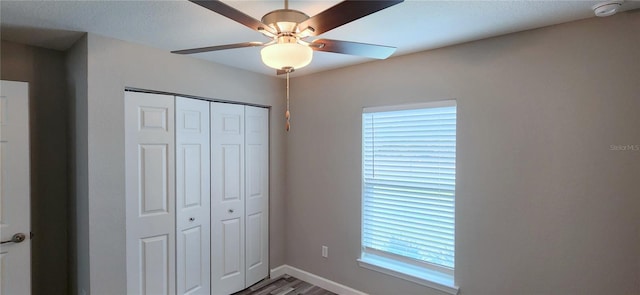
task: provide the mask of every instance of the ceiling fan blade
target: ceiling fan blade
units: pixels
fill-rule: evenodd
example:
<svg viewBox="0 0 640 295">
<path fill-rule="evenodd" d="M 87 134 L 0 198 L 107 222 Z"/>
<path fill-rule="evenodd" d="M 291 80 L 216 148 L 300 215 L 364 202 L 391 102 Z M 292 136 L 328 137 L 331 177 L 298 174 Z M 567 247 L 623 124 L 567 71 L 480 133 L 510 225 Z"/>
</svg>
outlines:
<svg viewBox="0 0 640 295">
<path fill-rule="evenodd" d="M 368 15 L 397 4 L 403 2 L 403 0 L 346 0 L 335 5 L 303 22 L 298 26 L 301 31 L 309 27 L 313 28 L 310 33 L 310 35 L 316 36 L 353 21 Z"/>
<path fill-rule="evenodd" d="M 354 55 L 378 59 L 385 59 L 395 52 L 396 48 L 395 47 L 371 44 L 336 40 L 324 39 L 316 39 L 309 44 L 311 48 L 316 51 L 320 51 Z"/>
<path fill-rule="evenodd" d="M 230 6 L 218 0 L 188 0 L 194 3 L 219 14 L 237 22 L 257 31 L 260 29 L 262 29 L 274 34 L 276 33 L 272 28 L 264 24 L 260 21 Z"/>
<path fill-rule="evenodd" d="M 239 48 L 248 47 L 252 47 L 261 46 L 265 44 L 261 42 L 242 42 L 244 43 L 239 43 L 223 45 L 205 47 L 181 50 L 171 51 L 172 53 L 181 54 L 190 54 L 222 50 Z"/>
</svg>

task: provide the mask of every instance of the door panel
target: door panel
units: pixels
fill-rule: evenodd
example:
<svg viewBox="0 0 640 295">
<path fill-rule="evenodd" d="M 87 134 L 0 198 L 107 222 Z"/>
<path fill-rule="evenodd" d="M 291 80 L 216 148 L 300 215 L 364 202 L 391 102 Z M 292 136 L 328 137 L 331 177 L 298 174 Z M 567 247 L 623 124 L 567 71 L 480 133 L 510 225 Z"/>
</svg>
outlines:
<svg viewBox="0 0 640 295">
<path fill-rule="evenodd" d="M 142 216 L 156 214 L 167 214 L 169 202 L 167 189 L 168 183 L 168 162 L 169 157 L 167 144 L 139 144 L 139 154 L 140 154 L 138 166 L 140 171 L 139 186 L 141 189 L 138 195 L 141 210 L 140 215 Z"/>
<path fill-rule="evenodd" d="M 131 92 L 125 92 L 125 132 L 126 220 L 127 294 L 175 294 L 175 186 L 174 149 L 175 145 L 174 132 L 174 96 Z"/>
<path fill-rule="evenodd" d="M 178 272 L 178 282 L 180 294 L 205 294 L 201 291 L 206 288 L 208 291 L 208 284 L 204 284 L 209 281 L 209 275 L 207 271 L 205 278 L 205 270 L 208 269 L 209 263 L 208 259 L 203 258 L 204 251 L 208 253 L 209 249 L 204 250 L 202 246 L 204 241 L 202 227 L 196 225 L 195 227 L 186 229 L 180 231 L 182 240 L 178 242 L 179 246 L 181 243 L 184 250 L 179 253 L 177 259 L 179 265 Z"/>
<path fill-rule="evenodd" d="M 177 152 L 176 161 L 176 224 L 179 237 L 176 241 L 177 265 L 177 294 L 203 295 L 210 294 L 210 147 L 210 130 L 209 102 L 181 97 L 176 97 L 176 148 Z"/>
<path fill-rule="evenodd" d="M 260 265 L 264 261 L 264 257 L 262 257 L 262 248 L 263 246 L 261 237 L 263 236 L 261 224 L 262 222 L 262 213 L 260 212 L 255 214 L 247 216 L 246 223 L 246 261 L 247 269 L 251 269 Z"/>
<path fill-rule="evenodd" d="M 212 294 L 230 294 L 244 289 L 245 285 L 244 255 L 245 251 L 244 228 L 244 144 L 244 106 L 221 103 L 211 103 L 211 223 L 212 228 L 211 247 L 211 261 L 212 267 L 211 274 Z"/>
<path fill-rule="evenodd" d="M 262 146 L 258 144 L 246 144 L 246 155 L 247 167 L 246 192 L 248 198 L 257 198 L 261 197 L 263 188 L 261 181 L 262 167 L 259 167 L 263 164 L 260 160 L 261 154 Z M 247 139 L 248 141 L 252 139 Z"/>
<path fill-rule="evenodd" d="M 269 142 L 268 135 L 268 109 L 246 106 L 245 110 L 246 118 L 246 188 L 247 192 L 245 217 L 246 221 L 247 256 L 246 263 L 246 286 L 250 286 L 269 275 L 269 249 L 268 245 L 269 215 L 269 177 L 268 148 Z"/>
<path fill-rule="evenodd" d="M 205 158 L 204 160 L 203 153 L 209 154 L 203 150 L 202 144 L 184 144 L 177 142 L 178 156 L 177 163 L 181 171 L 178 175 L 178 181 L 177 186 L 179 190 L 177 194 L 178 200 L 181 205 L 181 209 L 202 208 L 206 195 L 203 196 L 203 185 L 208 184 L 209 180 L 207 177 L 205 184 L 202 182 L 203 166 L 208 166 Z"/>
<path fill-rule="evenodd" d="M 170 276 L 169 261 L 169 240 L 168 235 L 160 235 L 160 236 L 144 238 L 140 239 L 140 252 L 139 256 L 142 258 L 141 263 L 141 273 L 144 275 L 141 284 L 142 290 L 141 294 L 170 294 L 168 277 Z"/>
<path fill-rule="evenodd" d="M 241 228 L 241 222 L 240 218 L 233 218 L 235 219 L 223 220 L 222 223 L 223 229 L 221 238 L 224 246 L 223 251 L 225 254 L 223 258 L 223 278 L 227 279 L 236 276 L 241 276 L 243 272 L 243 265 L 240 264 L 242 254 L 238 246 L 240 244 L 242 231 Z"/>
<path fill-rule="evenodd" d="M 31 262 L 30 219 L 29 137 L 29 116 L 28 83 L 22 82 L 2 81 L 0 87 L 1 91 L 0 96 L 0 240 L 5 241 L 10 240 L 15 233 L 24 233 L 27 239 L 20 243 L 7 243 L 0 245 L 0 294 L 31 294 L 31 288 Z"/>
<path fill-rule="evenodd" d="M 241 181 L 242 179 L 241 175 L 242 170 L 241 163 L 242 162 L 241 153 L 242 147 L 238 144 L 221 144 L 222 154 L 222 167 L 223 183 L 222 181 L 223 189 L 223 202 L 235 202 L 233 201 L 241 202 L 242 200 L 240 194 L 242 185 Z"/>
</svg>

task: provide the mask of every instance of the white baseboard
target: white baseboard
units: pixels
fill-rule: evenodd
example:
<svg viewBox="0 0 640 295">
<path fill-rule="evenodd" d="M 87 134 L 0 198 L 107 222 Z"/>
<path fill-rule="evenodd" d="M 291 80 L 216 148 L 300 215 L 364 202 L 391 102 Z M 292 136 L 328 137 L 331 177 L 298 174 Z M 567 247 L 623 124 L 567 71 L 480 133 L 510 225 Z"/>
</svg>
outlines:
<svg viewBox="0 0 640 295">
<path fill-rule="evenodd" d="M 274 278 L 284 274 L 290 275 L 299 279 L 320 287 L 326 290 L 342 295 L 367 295 L 367 293 L 362 292 L 319 276 L 294 267 L 285 264 L 272 269 L 270 273 L 272 278 Z"/>
</svg>

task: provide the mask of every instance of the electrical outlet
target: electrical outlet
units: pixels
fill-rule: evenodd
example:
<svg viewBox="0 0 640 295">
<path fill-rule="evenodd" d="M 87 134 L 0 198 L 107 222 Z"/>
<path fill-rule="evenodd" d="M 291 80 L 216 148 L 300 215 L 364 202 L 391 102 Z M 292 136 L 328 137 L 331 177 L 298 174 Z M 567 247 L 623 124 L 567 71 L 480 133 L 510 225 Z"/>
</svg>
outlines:
<svg viewBox="0 0 640 295">
<path fill-rule="evenodd" d="M 322 248 L 322 257 L 327 258 L 328 258 L 328 247 L 323 245 Z"/>
</svg>

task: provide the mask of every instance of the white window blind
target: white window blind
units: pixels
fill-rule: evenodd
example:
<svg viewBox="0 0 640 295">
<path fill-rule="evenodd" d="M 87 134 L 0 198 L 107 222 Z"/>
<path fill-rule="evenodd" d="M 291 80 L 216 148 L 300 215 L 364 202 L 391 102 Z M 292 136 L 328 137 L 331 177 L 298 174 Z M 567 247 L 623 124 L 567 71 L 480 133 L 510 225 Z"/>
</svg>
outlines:
<svg viewBox="0 0 640 295">
<path fill-rule="evenodd" d="M 408 108 L 402 107 L 382 111 L 378 108 L 364 109 L 363 116 L 363 197 L 362 243 L 364 253 L 373 253 L 415 264 L 453 270 L 455 255 L 454 235 L 455 231 L 455 163 L 456 141 L 456 111 L 455 100 Z"/>
</svg>

